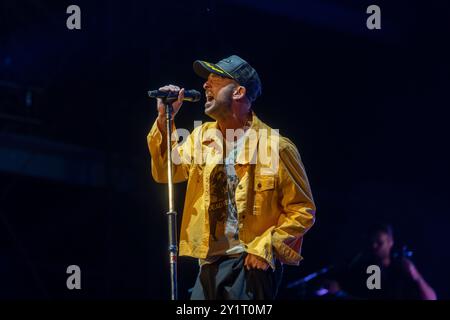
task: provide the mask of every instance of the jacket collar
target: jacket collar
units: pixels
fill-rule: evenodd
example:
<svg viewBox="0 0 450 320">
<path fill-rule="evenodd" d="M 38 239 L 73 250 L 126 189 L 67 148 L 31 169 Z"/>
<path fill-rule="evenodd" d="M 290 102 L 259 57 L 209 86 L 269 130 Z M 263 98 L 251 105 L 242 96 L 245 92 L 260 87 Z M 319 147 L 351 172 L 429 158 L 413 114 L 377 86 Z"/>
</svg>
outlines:
<svg viewBox="0 0 450 320">
<path fill-rule="evenodd" d="M 256 163 L 256 160 L 259 141 L 261 137 L 260 133 L 260 129 L 265 129 L 269 131 L 271 128 L 269 127 L 258 118 L 254 112 L 252 112 L 252 119 L 250 128 L 246 131 L 243 143 L 243 148 L 238 152 L 236 163 L 243 164 Z M 211 122 L 210 125 L 205 127 L 205 130 L 202 130 L 202 144 L 207 145 L 213 142 L 222 147 L 222 135 L 218 125 L 217 121 L 215 122 Z M 266 133 L 266 137 L 268 137 L 270 133 Z"/>
</svg>

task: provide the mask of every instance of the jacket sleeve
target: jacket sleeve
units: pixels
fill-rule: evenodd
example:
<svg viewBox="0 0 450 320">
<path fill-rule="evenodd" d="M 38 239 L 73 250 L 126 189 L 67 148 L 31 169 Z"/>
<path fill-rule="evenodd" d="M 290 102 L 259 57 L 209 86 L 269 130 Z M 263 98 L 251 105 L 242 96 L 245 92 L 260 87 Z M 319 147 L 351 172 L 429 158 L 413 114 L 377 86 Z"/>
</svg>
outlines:
<svg viewBox="0 0 450 320">
<path fill-rule="evenodd" d="M 247 252 L 259 256 L 267 261 L 274 270 L 275 268 L 275 257 L 282 263 L 293 265 L 298 265 L 303 258 L 300 256 L 303 237 L 313 224 L 315 220 L 315 207 L 309 184 L 304 167 L 301 161 L 300 155 L 297 148 L 288 140 L 283 149 L 281 149 L 279 154 L 280 158 L 278 173 L 278 183 L 279 205 L 281 208 L 281 213 L 276 224 L 267 229 L 264 233 L 254 239 L 248 246 Z"/>
<path fill-rule="evenodd" d="M 154 180 L 159 183 L 168 183 L 167 166 L 167 157 L 166 136 L 159 129 L 156 121 L 155 121 L 147 137 L 147 141 L 151 157 L 151 170 Z M 189 135 L 180 145 L 178 142 L 178 136 L 174 125 L 172 137 L 172 148 L 173 170 L 173 179 L 174 183 L 186 181 L 188 178 L 191 161 L 190 157 L 193 144 L 193 134 Z"/>
<path fill-rule="evenodd" d="M 279 187 L 281 193 L 280 204 L 282 208 L 282 212 L 278 220 L 277 226 L 272 230 L 272 244 L 278 259 L 282 262 L 287 264 L 298 265 L 302 258 L 300 255 L 303 237 L 307 231 L 311 228 L 315 221 L 315 213 L 316 209 L 308 180 L 299 152 L 291 141 L 280 152 Z"/>
</svg>

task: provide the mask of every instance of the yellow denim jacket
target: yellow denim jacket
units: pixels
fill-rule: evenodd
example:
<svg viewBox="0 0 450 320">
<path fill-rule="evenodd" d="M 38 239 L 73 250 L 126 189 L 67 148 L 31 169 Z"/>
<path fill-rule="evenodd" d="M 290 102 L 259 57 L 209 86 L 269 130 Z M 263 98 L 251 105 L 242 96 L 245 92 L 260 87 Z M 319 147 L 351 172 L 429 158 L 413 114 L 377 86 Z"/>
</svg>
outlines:
<svg viewBox="0 0 450 320">
<path fill-rule="evenodd" d="M 265 259 L 274 270 L 276 258 L 284 264 L 298 265 L 302 259 L 301 250 L 303 236 L 315 221 L 315 207 L 308 180 L 298 150 L 290 140 L 280 136 L 277 143 L 262 143 L 264 139 L 268 140 L 274 136 L 272 129 L 261 121 L 253 114 L 251 128 L 256 134 L 256 143 L 246 143 L 239 154 L 235 167 L 239 180 L 235 195 L 239 224 L 239 239 L 247 252 Z M 182 221 L 179 248 L 179 255 L 203 259 L 208 256 L 210 231 L 208 208 L 210 203 L 210 175 L 217 164 L 217 159 L 222 157 L 215 154 L 222 138 L 215 133 L 218 127 L 216 122 L 209 122 L 197 127 L 182 143 L 178 143 L 178 137 L 175 133 L 172 137 L 173 147 L 171 156 L 174 160 L 173 177 L 175 183 L 188 180 Z M 167 183 L 167 160 L 166 143 L 155 121 L 147 139 L 152 160 L 151 165 L 152 175 L 156 182 Z M 254 161 L 261 152 L 261 144 L 268 155 L 275 151 L 279 157 L 277 166 L 272 165 L 275 161 Z M 194 160 L 194 152 L 201 152 L 200 157 Z M 264 131 L 270 132 L 263 137 L 258 134 Z"/>
</svg>

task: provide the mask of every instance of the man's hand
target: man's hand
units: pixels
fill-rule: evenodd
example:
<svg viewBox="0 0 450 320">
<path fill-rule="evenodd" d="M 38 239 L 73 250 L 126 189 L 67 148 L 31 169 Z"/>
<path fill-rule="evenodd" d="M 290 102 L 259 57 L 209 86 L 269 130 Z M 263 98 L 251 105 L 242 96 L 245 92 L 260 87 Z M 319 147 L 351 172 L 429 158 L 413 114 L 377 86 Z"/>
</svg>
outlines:
<svg viewBox="0 0 450 320">
<path fill-rule="evenodd" d="M 181 89 L 177 86 L 173 85 L 167 85 L 160 88 L 159 89 L 160 91 L 169 92 L 179 92 L 177 101 L 176 101 L 172 103 L 173 111 L 173 117 L 174 117 L 181 107 L 183 102 L 184 96 L 184 89 L 185 88 Z M 160 130 L 165 130 L 165 106 L 162 100 L 163 99 L 157 99 L 158 122 L 158 126 Z"/>
<path fill-rule="evenodd" d="M 247 270 L 253 269 L 257 269 L 265 271 L 268 269 L 269 265 L 264 259 L 257 256 L 256 255 L 248 254 L 245 259 L 244 263 L 244 267 L 248 269 Z"/>
</svg>

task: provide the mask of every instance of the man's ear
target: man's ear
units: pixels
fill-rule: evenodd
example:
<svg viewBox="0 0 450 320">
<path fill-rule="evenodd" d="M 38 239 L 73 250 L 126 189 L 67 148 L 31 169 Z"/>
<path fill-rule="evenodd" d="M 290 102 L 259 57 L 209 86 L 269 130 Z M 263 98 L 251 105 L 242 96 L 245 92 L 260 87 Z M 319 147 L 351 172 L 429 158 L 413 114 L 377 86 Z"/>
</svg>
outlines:
<svg viewBox="0 0 450 320">
<path fill-rule="evenodd" d="M 246 88 L 242 86 L 238 86 L 234 89 L 233 94 L 233 99 L 238 100 L 239 100 L 245 97 L 246 93 Z"/>
</svg>

